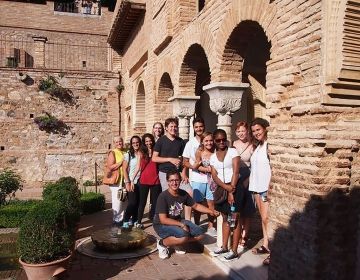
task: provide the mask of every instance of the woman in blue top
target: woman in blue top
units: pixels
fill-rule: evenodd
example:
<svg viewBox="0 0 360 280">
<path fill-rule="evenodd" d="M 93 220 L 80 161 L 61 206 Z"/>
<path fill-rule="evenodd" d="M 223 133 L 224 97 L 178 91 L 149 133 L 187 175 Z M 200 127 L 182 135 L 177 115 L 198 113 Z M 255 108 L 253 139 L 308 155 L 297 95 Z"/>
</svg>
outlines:
<svg viewBox="0 0 360 280">
<path fill-rule="evenodd" d="M 140 161 L 142 157 L 141 144 L 141 140 L 139 136 L 133 136 L 130 141 L 130 147 L 129 152 L 124 155 L 123 167 L 124 181 L 126 189 L 128 193 L 128 205 L 125 212 L 124 219 L 123 227 L 126 228 L 132 225 L 133 221 L 135 222 L 134 226 L 137 226 L 137 213 L 139 205 L 139 189 L 140 167 Z M 132 220 L 129 219 L 132 217 Z"/>
</svg>

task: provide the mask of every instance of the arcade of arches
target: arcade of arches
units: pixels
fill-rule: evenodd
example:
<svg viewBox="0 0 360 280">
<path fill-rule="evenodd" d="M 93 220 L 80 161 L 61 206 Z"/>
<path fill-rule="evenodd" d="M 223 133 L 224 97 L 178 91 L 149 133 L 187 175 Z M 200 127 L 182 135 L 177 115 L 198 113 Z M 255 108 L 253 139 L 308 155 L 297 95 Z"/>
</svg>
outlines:
<svg viewBox="0 0 360 280">
<path fill-rule="evenodd" d="M 360 186 L 360 158 L 358 154 L 360 143 L 360 57 L 358 50 L 360 27 L 360 1 L 241 0 L 205 1 L 200 12 L 193 1 L 172 1 L 158 0 L 143 6 L 143 14 L 134 7 L 125 11 L 118 2 L 115 12 L 124 17 L 129 13 L 139 17 L 138 24 L 124 20 L 124 28 L 133 25 L 128 37 L 122 35 L 116 16 L 112 29 L 119 28 L 119 40 L 124 40 L 124 47 L 117 48 L 115 42 L 108 41 L 121 56 L 120 70 L 125 89 L 121 96 L 121 125 L 118 130 L 127 140 L 135 133 L 140 134 L 151 129 L 153 123 L 174 115 L 179 118 L 181 138 L 191 138 L 190 119 L 198 115 L 204 117 L 208 131 L 222 127 L 233 137 L 234 125 L 240 120 L 249 121 L 257 115 L 270 120 L 269 143 L 270 157 L 272 168 L 270 218 L 273 239 L 272 262 L 269 271 L 269 279 L 354 279 L 360 275 L 360 240 L 359 204 L 358 193 Z M 349 242 L 344 242 L 344 232 L 357 233 Z"/>
</svg>

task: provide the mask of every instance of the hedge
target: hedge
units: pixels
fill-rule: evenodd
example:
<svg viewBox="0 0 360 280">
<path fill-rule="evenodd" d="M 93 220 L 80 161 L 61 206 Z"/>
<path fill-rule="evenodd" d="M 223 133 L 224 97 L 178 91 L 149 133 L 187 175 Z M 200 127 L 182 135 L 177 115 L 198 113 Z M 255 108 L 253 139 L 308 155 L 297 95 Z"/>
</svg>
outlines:
<svg viewBox="0 0 360 280">
<path fill-rule="evenodd" d="M 26 201 L 14 200 L 15 201 L 11 201 L 8 205 L 1 206 L 0 209 L 0 227 L 3 228 L 14 228 L 19 227 L 21 223 L 22 223 L 27 213 L 33 208 L 41 202 L 42 201 L 36 200 L 30 200 Z"/>
<path fill-rule="evenodd" d="M 23 223 L 21 223 L 18 240 L 18 251 L 22 260 L 28 263 L 41 263 L 48 262 L 59 259 L 68 255 L 74 246 L 75 238 L 72 230 L 66 222 L 66 213 L 64 205 L 51 201 L 42 201 L 27 213 Z"/>
<path fill-rule="evenodd" d="M 82 213 L 85 214 L 90 214 L 99 211 L 103 210 L 105 205 L 105 196 L 102 194 L 92 192 L 88 192 L 88 193 L 83 194 L 80 199 L 81 201 L 81 205 Z"/>
</svg>

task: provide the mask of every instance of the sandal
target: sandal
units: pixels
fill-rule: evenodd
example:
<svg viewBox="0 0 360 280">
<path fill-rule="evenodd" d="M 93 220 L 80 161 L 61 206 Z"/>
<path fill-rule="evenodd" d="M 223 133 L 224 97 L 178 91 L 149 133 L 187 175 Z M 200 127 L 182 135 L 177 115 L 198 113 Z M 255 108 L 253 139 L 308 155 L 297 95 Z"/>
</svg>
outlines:
<svg viewBox="0 0 360 280">
<path fill-rule="evenodd" d="M 269 254 L 270 252 L 266 247 L 262 246 L 258 248 L 254 248 L 252 251 L 252 253 L 256 255 L 265 254 Z"/>
<path fill-rule="evenodd" d="M 263 261 L 263 265 L 270 265 L 270 255 Z"/>
</svg>

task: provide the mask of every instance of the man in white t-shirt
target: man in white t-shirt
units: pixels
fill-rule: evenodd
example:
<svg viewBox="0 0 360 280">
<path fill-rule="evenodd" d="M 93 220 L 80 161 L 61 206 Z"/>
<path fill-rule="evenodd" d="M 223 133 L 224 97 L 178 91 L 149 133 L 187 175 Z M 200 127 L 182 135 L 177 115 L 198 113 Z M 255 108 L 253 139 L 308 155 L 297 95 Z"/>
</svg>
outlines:
<svg viewBox="0 0 360 280">
<path fill-rule="evenodd" d="M 204 120 L 200 117 L 196 117 L 193 121 L 193 127 L 195 136 L 187 142 L 183 152 L 183 166 L 189 169 L 189 179 L 193 192 L 193 198 L 196 203 L 201 203 L 209 200 L 213 200 L 213 195 L 209 187 L 208 182 L 208 178 L 207 174 L 200 172 L 192 166 L 195 162 L 195 154 L 201 143 L 201 137 L 205 130 L 205 125 Z M 209 227 L 208 232 L 215 237 L 216 233 L 212 221 L 209 221 Z M 195 211 L 194 214 L 194 220 L 196 224 L 200 224 L 200 213 Z"/>
</svg>

